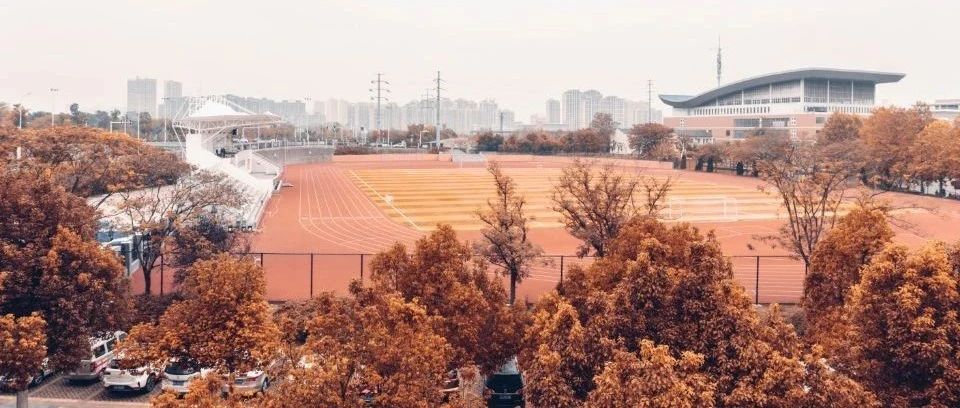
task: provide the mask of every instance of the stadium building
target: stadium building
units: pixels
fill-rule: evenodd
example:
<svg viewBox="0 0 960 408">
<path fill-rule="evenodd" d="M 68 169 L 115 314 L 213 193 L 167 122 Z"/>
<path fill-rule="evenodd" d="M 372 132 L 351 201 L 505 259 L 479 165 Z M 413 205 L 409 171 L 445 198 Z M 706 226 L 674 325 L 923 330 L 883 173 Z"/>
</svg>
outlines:
<svg viewBox="0 0 960 408">
<path fill-rule="evenodd" d="M 675 129 L 678 135 L 690 136 L 696 143 L 741 139 L 758 130 L 781 130 L 787 132 L 795 139 L 806 139 L 814 137 L 831 113 L 838 112 L 867 115 L 875 105 L 875 89 L 877 84 L 898 82 L 905 74 L 866 71 L 814 68 L 808 68 L 775 73 L 750 78 L 730 83 L 694 96 L 678 95 L 660 95 L 660 100 L 673 108 L 672 116 L 664 118 L 664 124 Z"/>
</svg>

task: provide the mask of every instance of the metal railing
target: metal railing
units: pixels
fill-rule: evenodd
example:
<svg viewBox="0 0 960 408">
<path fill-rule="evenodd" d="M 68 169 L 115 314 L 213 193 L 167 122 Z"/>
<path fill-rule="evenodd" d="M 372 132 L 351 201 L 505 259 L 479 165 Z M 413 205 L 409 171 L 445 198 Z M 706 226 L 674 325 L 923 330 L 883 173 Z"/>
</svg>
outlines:
<svg viewBox="0 0 960 408">
<path fill-rule="evenodd" d="M 371 264 L 375 254 L 360 253 L 260 252 L 244 253 L 265 269 L 268 301 L 302 300 L 311 298 L 320 292 L 329 291 L 342 294 L 347 292 L 350 282 L 357 278 L 363 281 L 369 279 Z M 728 256 L 732 266 L 734 279 L 742 285 L 747 295 L 757 304 L 768 304 L 772 303 L 791 304 L 799 303 L 802 296 L 805 272 L 802 262 L 788 256 L 740 256 Z M 562 284 L 573 267 L 587 267 L 594 262 L 594 257 L 580 257 L 573 255 L 542 255 L 532 266 L 529 274 L 518 286 L 519 296 L 533 300 Z M 161 293 L 166 281 L 167 291 L 171 289 L 169 278 L 164 278 L 164 274 L 173 271 L 168 264 L 165 268 L 161 257 L 159 272 Z"/>
</svg>

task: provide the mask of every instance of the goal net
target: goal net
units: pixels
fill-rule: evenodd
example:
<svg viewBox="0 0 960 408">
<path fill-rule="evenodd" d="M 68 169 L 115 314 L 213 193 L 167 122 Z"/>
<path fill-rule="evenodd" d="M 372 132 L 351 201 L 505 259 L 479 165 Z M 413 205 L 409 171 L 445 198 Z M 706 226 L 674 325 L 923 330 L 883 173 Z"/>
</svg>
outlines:
<svg viewBox="0 0 960 408">
<path fill-rule="evenodd" d="M 700 196 L 696 197 L 668 197 L 667 201 L 660 212 L 662 218 L 681 221 L 734 221 L 738 220 L 740 215 L 738 202 L 736 198 L 725 196 Z"/>
<path fill-rule="evenodd" d="M 451 161 L 462 168 L 465 163 L 469 164 L 472 163 L 486 163 L 487 159 L 482 153 L 467 153 L 461 150 L 453 150 L 451 153 Z"/>
</svg>

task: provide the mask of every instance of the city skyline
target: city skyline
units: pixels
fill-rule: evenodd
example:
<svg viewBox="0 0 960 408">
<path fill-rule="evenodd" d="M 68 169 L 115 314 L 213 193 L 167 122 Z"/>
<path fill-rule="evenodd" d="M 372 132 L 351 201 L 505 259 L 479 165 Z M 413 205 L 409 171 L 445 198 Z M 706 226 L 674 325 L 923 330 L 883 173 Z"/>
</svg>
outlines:
<svg viewBox="0 0 960 408">
<path fill-rule="evenodd" d="M 28 41 L 9 41 L 0 45 L 0 53 L 18 56 L 5 61 L 4 80 L 0 82 L 0 100 L 50 109 L 49 88 L 57 88 L 56 109 L 62 111 L 74 100 L 89 110 L 124 106 L 123 82 L 127 77 L 173 78 L 184 83 L 184 94 L 241 94 L 291 100 L 307 97 L 366 100 L 371 75 L 384 71 L 396 100 L 417 99 L 440 69 L 448 94 L 472 100 L 495 99 L 524 118 L 544 111 L 544 98 L 571 88 L 592 89 L 630 99 L 646 99 L 648 78 L 653 80 L 654 91 L 694 92 L 716 86 L 716 51 L 718 35 L 723 46 L 724 81 L 800 67 L 826 67 L 905 72 L 907 80 L 878 94 L 878 104 L 906 104 L 960 96 L 960 83 L 946 81 L 960 57 L 950 53 L 933 54 L 919 43 L 944 48 L 952 36 L 950 17 L 960 12 L 960 5 L 938 2 L 807 2 L 803 8 L 784 7 L 778 2 L 742 1 L 735 5 L 686 2 L 667 4 L 609 1 L 587 4 L 534 1 L 520 4 L 460 2 L 440 4 L 417 2 L 403 8 L 381 0 L 361 3 L 337 0 L 309 5 L 280 0 L 267 7 L 248 7 L 222 1 L 157 3 L 147 9 L 121 1 L 96 0 L 47 8 L 43 2 L 10 2 L 0 5 L 0 16 L 44 15 L 44 30 L 32 30 L 30 19 L 1 18 L 0 33 L 9 39 L 31 31 Z M 128 58 L 132 48 L 161 51 L 165 58 Z M 907 17 L 924 21 L 909 31 L 886 30 Z M 64 42 L 76 34 L 110 40 L 107 50 L 98 41 Z M 225 30 L 201 17 L 216 14 L 219 21 L 235 21 Z M 127 17 L 117 20 L 95 10 L 111 9 Z M 428 10 L 434 17 L 426 21 L 419 17 Z M 752 18 L 744 20 L 741 10 L 750 10 Z M 494 13 L 506 6 L 512 13 Z M 245 52 L 235 52 L 242 42 Z"/>
</svg>

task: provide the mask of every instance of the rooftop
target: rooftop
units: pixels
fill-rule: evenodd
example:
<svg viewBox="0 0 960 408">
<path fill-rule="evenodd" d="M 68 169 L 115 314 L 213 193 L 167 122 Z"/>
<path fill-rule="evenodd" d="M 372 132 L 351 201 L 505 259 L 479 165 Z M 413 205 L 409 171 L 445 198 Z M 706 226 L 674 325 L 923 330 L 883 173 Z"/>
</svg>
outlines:
<svg viewBox="0 0 960 408">
<path fill-rule="evenodd" d="M 790 81 L 808 78 L 860 81 L 878 83 L 889 83 L 896 82 L 903 78 L 906 74 L 870 71 L 823 68 L 804 68 L 757 76 L 726 84 L 695 96 L 685 95 L 671 95 L 663 94 L 659 95 L 661 101 L 672 107 L 679 108 L 692 108 L 703 104 L 715 98 L 748 88 L 773 83 Z"/>
</svg>

